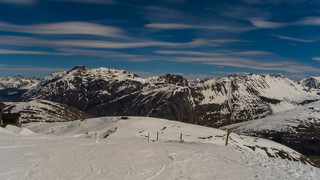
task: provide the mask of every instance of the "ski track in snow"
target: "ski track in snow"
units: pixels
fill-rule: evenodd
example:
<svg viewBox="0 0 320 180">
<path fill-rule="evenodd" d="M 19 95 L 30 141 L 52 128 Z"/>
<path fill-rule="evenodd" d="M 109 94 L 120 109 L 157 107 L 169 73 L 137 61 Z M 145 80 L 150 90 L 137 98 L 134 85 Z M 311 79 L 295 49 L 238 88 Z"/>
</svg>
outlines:
<svg viewBox="0 0 320 180">
<path fill-rule="evenodd" d="M 272 158 L 232 146 L 224 147 L 224 141 L 217 139 L 222 144 L 203 143 L 191 140 L 193 135 L 200 136 L 207 130 L 213 133 L 224 133 L 224 131 L 169 121 L 159 120 L 152 118 L 146 118 L 130 117 L 130 120 L 124 120 L 116 121 L 105 118 L 99 118 L 83 121 L 80 128 L 78 122 L 68 122 L 70 128 L 64 129 L 60 128 L 68 125 L 64 123 L 38 123 L 26 124 L 33 131 L 37 130 L 44 134 L 31 134 L 25 135 L 10 133 L 4 129 L 0 128 L 0 153 L 5 155 L 0 157 L 0 179 L 105 179 L 138 180 L 143 179 L 147 180 L 180 179 L 241 179 L 245 180 L 249 179 L 320 179 L 320 170 L 311 166 L 280 159 Z M 166 128 L 160 134 L 160 141 L 155 143 L 155 132 L 160 131 L 165 124 Z M 176 130 L 184 130 L 184 137 L 185 141 L 181 142 L 177 140 L 179 136 Z M 102 137 L 106 131 L 118 127 L 116 131 L 106 138 Z M 85 133 L 98 132 L 97 139 Z M 144 136 L 147 132 L 151 134 L 149 143 Z M 232 138 L 238 140 L 236 135 L 231 134 Z M 51 134 L 54 127 L 56 134 Z M 234 143 L 231 139 L 230 144 Z"/>
</svg>

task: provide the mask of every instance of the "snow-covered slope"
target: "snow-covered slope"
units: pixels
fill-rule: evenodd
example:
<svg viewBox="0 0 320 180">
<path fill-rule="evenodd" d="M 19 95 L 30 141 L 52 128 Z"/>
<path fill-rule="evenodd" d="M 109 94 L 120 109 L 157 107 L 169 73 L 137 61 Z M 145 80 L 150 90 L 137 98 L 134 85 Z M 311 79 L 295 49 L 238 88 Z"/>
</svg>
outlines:
<svg viewBox="0 0 320 180">
<path fill-rule="evenodd" d="M 7 179 L 122 179 L 155 179 L 197 179 L 201 180 L 212 179 L 244 179 L 317 179 L 320 175 L 320 169 L 302 163 L 285 159 L 268 157 L 266 150 L 273 155 L 278 154 L 271 147 L 288 152 L 289 156 L 299 158 L 300 154 L 284 146 L 271 141 L 232 134 L 230 136 L 229 146 L 224 146 L 226 132 L 221 130 L 159 119 L 151 118 L 131 117 L 127 120 L 119 120 L 115 117 L 106 117 L 80 121 L 53 123 L 28 123 L 27 127 L 38 133 L 25 135 L 11 133 L 7 130 L 0 128 L 0 151 L 7 156 L 0 156 L 0 161 L 5 163 L 0 163 L 0 179 Z M 156 141 L 156 132 L 159 132 L 159 141 Z M 183 136 L 183 141 L 178 140 L 181 132 Z M 150 141 L 145 137 L 150 133 Z"/>
<path fill-rule="evenodd" d="M 40 80 L 36 78 L 27 78 L 20 76 L 16 76 L 14 77 L 0 77 L 0 101 L 15 101 L 19 100 L 19 99 L 23 93 L 25 93 L 28 89 L 32 88 L 38 84 Z"/>
<path fill-rule="evenodd" d="M 159 133 L 159 140 L 162 142 L 176 142 L 180 141 L 180 134 L 182 133 L 183 142 L 187 143 L 209 143 L 224 146 L 225 144 L 226 131 L 217 129 L 183 123 L 180 122 L 154 118 L 134 117 L 128 117 L 128 120 L 122 120 L 118 117 L 106 117 L 100 118 L 88 119 L 70 122 L 58 123 L 60 122 L 52 123 L 30 123 L 23 126 L 35 132 L 48 134 L 52 133 L 56 135 L 64 135 L 82 137 L 91 137 L 104 138 L 107 134 L 110 135 L 122 131 L 119 135 L 121 138 L 126 137 L 135 136 L 147 140 L 148 133 L 150 135 L 150 140 L 155 143 L 156 139 L 156 134 Z M 229 146 L 237 148 L 240 150 L 251 152 L 255 152 L 262 155 L 282 158 L 279 152 L 283 152 L 287 154 L 289 159 L 299 160 L 302 155 L 287 147 L 282 145 L 268 140 L 236 135 L 238 134 L 231 134 L 229 141 Z"/>
<path fill-rule="evenodd" d="M 71 121 L 75 120 L 88 118 L 91 117 L 91 116 L 84 112 L 80 111 L 76 108 L 65 105 L 59 103 L 53 102 L 46 100 L 32 100 L 34 101 L 24 102 L 8 102 L 4 104 L 8 105 L 12 105 L 16 106 L 12 109 L 12 112 L 16 113 L 20 113 L 20 120 L 22 123 L 33 122 L 56 122 Z"/>
<path fill-rule="evenodd" d="M 23 95 L 23 100 L 38 99 L 45 99 L 73 106 L 95 116 L 115 116 L 119 115 L 144 116 L 158 117 L 168 119 L 214 127 L 265 117 L 273 113 L 296 107 L 300 104 L 319 100 L 320 96 L 314 91 L 309 91 L 302 85 L 289 79 L 282 75 L 262 75 L 245 73 L 232 75 L 224 78 L 213 78 L 202 81 L 188 81 L 180 75 L 167 74 L 163 76 L 142 79 L 131 73 L 121 70 L 102 68 L 93 69 L 85 66 L 78 66 L 67 72 L 63 72 L 54 74 L 43 81 Z"/>
<path fill-rule="evenodd" d="M 293 148 L 298 151 L 307 155 L 316 156 L 320 156 L 320 101 L 312 103 L 286 111 L 280 112 L 265 118 L 231 125 L 223 127 L 221 129 L 230 129 L 234 132 L 247 135 L 258 136 L 267 138 L 272 139 L 278 142 L 286 145 Z"/>
</svg>

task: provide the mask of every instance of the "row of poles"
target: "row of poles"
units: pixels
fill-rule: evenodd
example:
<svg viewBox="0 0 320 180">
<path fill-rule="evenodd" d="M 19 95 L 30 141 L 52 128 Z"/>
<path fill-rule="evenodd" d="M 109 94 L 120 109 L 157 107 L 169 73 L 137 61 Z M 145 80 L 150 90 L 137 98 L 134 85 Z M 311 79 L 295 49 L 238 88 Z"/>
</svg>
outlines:
<svg viewBox="0 0 320 180">
<path fill-rule="evenodd" d="M 228 130 L 227 133 L 225 144 L 226 147 L 228 144 L 229 135 L 231 134 L 230 130 Z M 157 132 L 156 141 L 159 141 L 159 132 Z M 184 134 L 180 133 L 180 137 L 179 140 L 182 141 L 183 139 L 183 137 L 182 139 L 183 135 Z M 148 136 L 148 142 L 150 142 L 150 134 L 149 132 L 147 138 Z"/>
<path fill-rule="evenodd" d="M 156 141 L 159 141 L 159 132 L 157 132 Z M 180 133 L 180 137 L 179 140 L 182 141 L 183 140 L 182 137 L 183 137 L 182 133 Z M 148 143 L 150 140 L 150 133 L 148 133 Z"/>
</svg>

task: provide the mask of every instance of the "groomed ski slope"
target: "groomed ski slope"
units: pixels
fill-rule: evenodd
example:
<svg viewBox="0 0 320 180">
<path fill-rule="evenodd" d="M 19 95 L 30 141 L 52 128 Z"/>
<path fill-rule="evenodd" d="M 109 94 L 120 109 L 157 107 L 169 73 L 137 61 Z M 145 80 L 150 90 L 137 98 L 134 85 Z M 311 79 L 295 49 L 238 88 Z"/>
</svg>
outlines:
<svg viewBox="0 0 320 180">
<path fill-rule="evenodd" d="M 127 179 L 148 180 L 157 179 L 161 180 L 166 179 L 245 179 L 320 179 L 320 170 L 314 167 L 297 162 L 285 160 L 278 158 L 269 158 L 263 150 L 252 150 L 244 145 L 254 146 L 256 145 L 283 149 L 293 157 L 301 156 L 291 149 L 271 141 L 232 134 L 228 147 L 224 146 L 226 131 L 194 125 L 154 118 L 131 117 L 127 120 L 119 120 L 115 117 L 105 117 L 78 121 L 53 123 L 30 123 L 24 126 L 32 131 L 9 126 L 5 129 L 0 128 L 0 179 L 119 179 L 123 180 Z M 183 142 L 179 141 L 180 133 L 183 133 Z M 157 132 L 159 132 L 159 142 L 155 141 Z M 146 139 L 149 132 L 150 142 Z"/>
</svg>

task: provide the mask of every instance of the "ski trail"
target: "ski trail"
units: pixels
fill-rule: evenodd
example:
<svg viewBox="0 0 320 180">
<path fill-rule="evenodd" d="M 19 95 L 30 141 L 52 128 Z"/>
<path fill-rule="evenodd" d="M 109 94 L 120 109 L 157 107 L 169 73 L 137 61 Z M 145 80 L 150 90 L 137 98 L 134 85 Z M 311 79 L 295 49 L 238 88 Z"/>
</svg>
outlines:
<svg viewBox="0 0 320 180">
<path fill-rule="evenodd" d="M 164 164 L 161 169 L 157 172 L 151 177 L 145 180 L 152 180 L 153 179 L 162 173 L 165 169 L 166 165 Z"/>
<path fill-rule="evenodd" d="M 4 149 L 17 148 L 23 148 L 30 147 L 34 147 L 34 145 L 26 145 L 22 146 L 10 146 L 0 147 L 0 149 Z"/>
</svg>

